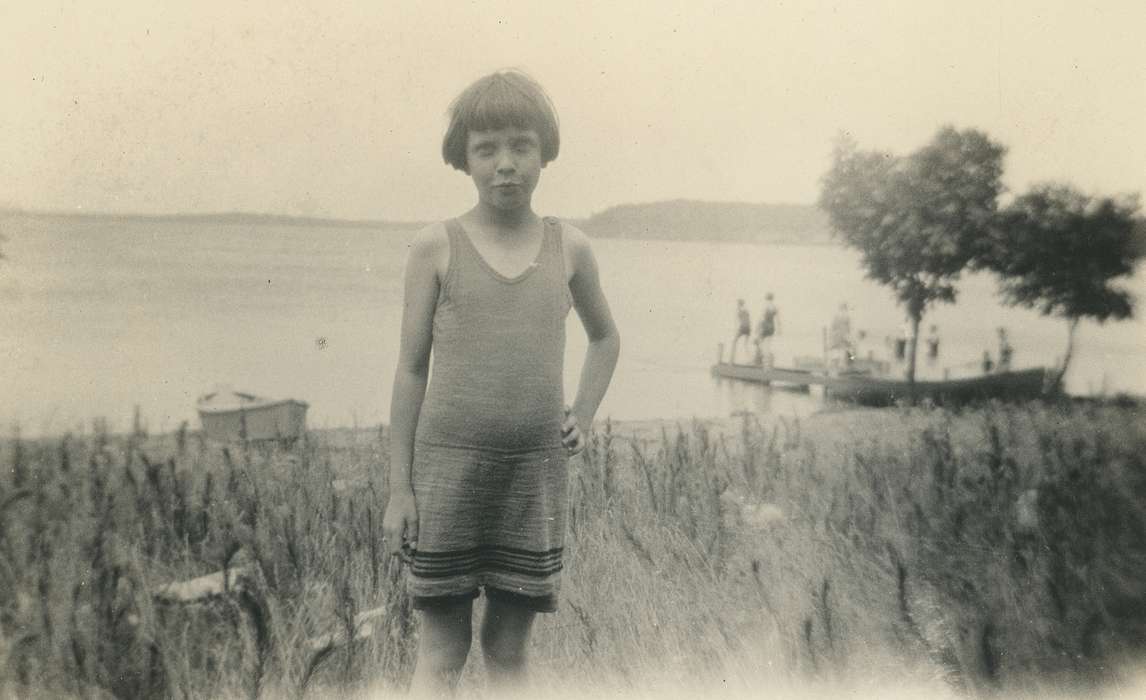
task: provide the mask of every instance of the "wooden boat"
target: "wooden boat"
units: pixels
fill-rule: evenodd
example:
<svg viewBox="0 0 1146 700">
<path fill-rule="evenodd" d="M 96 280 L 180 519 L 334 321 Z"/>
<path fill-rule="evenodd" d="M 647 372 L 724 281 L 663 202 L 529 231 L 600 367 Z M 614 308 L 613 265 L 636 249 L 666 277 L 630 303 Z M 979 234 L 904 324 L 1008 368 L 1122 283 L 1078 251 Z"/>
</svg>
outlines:
<svg viewBox="0 0 1146 700">
<path fill-rule="evenodd" d="M 805 388 L 815 385 L 823 385 L 825 397 L 848 401 L 867 406 L 887 406 L 912 397 L 912 387 L 905 379 L 893 378 L 873 372 L 873 368 L 854 369 L 838 373 L 802 368 L 784 368 L 719 362 L 711 368 L 714 376 L 769 385 L 775 384 Z M 917 380 L 914 385 L 915 399 L 928 399 L 941 404 L 957 404 L 977 400 L 991 399 L 1018 400 L 1036 398 L 1044 393 L 1047 371 L 1042 367 L 1013 371 L 999 372 L 972 377 L 940 380 Z"/>
<path fill-rule="evenodd" d="M 253 441 L 278 440 L 290 441 L 299 438 L 305 431 L 305 418 L 308 404 L 294 399 L 274 400 L 222 388 L 198 398 L 197 408 L 204 433 L 208 438 L 223 442 L 240 441 L 244 439 Z"/>
<path fill-rule="evenodd" d="M 1048 372 L 1042 367 L 1020 370 L 999 372 L 964 378 L 939 380 L 916 380 L 914 387 L 905 380 L 861 374 L 843 373 L 829 378 L 824 382 L 825 396 L 868 406 L 885 406 L 913 398 L 931 400 L 936 403 L 950 405 L 988 399 L 1019 400 L 1036 398 L 1044 394 Z"/>
</svg>

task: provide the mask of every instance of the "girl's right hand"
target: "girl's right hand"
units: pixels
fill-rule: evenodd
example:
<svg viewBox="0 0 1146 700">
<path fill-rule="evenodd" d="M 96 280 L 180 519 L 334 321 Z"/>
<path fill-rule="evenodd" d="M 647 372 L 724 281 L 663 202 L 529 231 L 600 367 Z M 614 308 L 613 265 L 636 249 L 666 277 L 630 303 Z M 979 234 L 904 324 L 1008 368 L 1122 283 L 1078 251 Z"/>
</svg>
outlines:
<svg viewBox="0 0 1146 700">
<path fill-rule="evenodd" d="M 417 547 L 418 531 L 418 518 L 415 498 L 411 489 L 403 489 L 392 494 L 383 516 L 383 545 L 386 552 L 391 555 L 397 555 L 404 562 L 408 564 L 412 563 L 412 556 Z"/>
</svg>

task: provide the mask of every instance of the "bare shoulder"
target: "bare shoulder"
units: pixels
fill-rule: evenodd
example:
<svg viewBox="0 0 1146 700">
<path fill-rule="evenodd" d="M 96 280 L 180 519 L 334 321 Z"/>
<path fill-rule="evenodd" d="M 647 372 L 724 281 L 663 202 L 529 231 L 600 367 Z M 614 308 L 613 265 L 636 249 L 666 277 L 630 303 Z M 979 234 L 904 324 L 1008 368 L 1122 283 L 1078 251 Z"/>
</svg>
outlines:
<svg viewBox="0 0 1146 700">
<path fill-rule="evenodd" d="M 408 256 L 410 264 L 417 265 L 432 266 L 439 278 L 443 278 L 448 268 L 449 258 L 449 238 L 444 222 L 436 222 L 426 226 L 417 232 L 409 244 Z"/>
<path fill-rule="evenodd" d="M 409 250 L 411 257 L 433 257 L 443 252 L 448 252 L 448 236 L 444 222 L 436 222 L 426 226 L 418 231 L 409 244 Z"/>
<path fill-rule="evenodd" d="M 571 275 L 586 265 L 593 265 L 594 261 L 590 239 L 583 231 L 577 227 L 562 221 L 562 242 L 565 259 Z"/>
<path fill-rule="evenodd" d="M 562 221 L 562 228 L 563 242 L 566 247 L 577 249 L 590 247 L 590 239 L 585 233 L 575 226 L 566 222 Z"/>
</svg>

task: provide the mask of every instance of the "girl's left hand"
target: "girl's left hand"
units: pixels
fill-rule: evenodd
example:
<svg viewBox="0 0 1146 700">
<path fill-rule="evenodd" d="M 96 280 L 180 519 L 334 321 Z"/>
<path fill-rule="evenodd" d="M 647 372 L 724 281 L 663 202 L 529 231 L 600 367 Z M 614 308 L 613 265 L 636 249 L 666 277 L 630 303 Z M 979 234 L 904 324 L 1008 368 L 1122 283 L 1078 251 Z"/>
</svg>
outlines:
<svg viewBox="0 0 1146 700">
<path fill-rule="evenodd" d="M 569 407 L 565 407 L 565 415 L 562 427 L 562 443 L 565 448 L 568 455 L 573 456 L 579 453 L 584 449 L 586 441 L 585 437 L 580 428 L 576 417 Z"/>
</svg>

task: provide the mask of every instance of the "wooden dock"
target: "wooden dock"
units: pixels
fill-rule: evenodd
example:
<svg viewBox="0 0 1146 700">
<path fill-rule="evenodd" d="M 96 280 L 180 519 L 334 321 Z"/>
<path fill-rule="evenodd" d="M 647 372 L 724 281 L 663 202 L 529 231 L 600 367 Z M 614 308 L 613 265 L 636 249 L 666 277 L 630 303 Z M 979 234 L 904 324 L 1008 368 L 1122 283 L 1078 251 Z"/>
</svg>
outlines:
<svg viewBox="0 0 1146 700">
<path fill-rule="evenodd" d="M 806 387 L 818 384 L 823 384 L 830 379 L 826 374 L 820 373 L 805 369 L 771 367 L 720 362 L 712 367 L 712 374 L 722 378 L 733 379 L 770 385 L 774 383 L 797 387 Z"/>
</svg>

